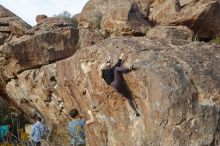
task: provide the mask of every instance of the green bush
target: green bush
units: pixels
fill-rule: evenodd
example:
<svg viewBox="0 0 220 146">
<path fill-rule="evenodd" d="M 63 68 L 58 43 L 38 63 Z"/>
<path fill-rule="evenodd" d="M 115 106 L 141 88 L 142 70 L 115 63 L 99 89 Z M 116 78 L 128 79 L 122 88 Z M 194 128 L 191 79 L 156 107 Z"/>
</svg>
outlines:
<svg viewBox="0 0 220 146">
<path fill-rule="evenodd" d="M 212 38 L 211 43 L 220 44 L 220 37 L 217 37 L 213 39 Z"/>
<path fill-rule="evenodd" d="M 56 17 L 60 17 L 67 18 L 71 18 L 71 13 L 68 12 L 68 11 L 64 11 L 56 15 L 53 16 Z"/>
<path fill-rule="evenodd" d="M 29 123 L 26 119 L 23 114 L 17 112 L 14 108 L 10 107 L 8 103 L 1 97 L 0 98 L 0 124 L 13 124 L 14 127 L 12 128 L 15 130 L 20 128 L 24 128 L 25 124 Z"/>
</svg>

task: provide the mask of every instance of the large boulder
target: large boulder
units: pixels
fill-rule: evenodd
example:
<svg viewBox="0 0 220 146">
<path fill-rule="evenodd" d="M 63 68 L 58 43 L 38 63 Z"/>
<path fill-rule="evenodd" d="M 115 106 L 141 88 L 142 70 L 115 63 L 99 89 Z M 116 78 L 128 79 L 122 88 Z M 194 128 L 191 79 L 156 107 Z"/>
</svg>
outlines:
<svg viewBox="0 0 220 146">
<path fill-rule="evenodd" d="M 98 31 L 85 29 L 81 28 L 77 29 L 75 23 L 71 19 L 67 18 L 53 17 L 45 18 L 42 22 L 30 29 L 29 29 L 27 33 L 21 37 L 12 39 L 10 42 L 6 43 L 0 47 L 0 60 L 1 68 L 0 89 L 4 88 L 4 86 L 10 78 L 16 78 L 16 74 L 21 72 L 25 70 L 36 68 L 59 60 L 67 58 L 74 54 L 76 50 L 96 43 L 104 38 Z"/>
<path fill-rule="evenodd" d="M 0 18 L 11 17 L 17 16 L 16 15 L 3 6 L 1 4 L 0 6 Z"/>
<path fill-rule="evenodd" d="M 188 28 L 184 26 L 160 26 L 162 25 L 155 27 L 154 28 L 149 30 L 146 35 L 148 37 L 153 37 L 166 39 L 170 40 L 172 39 L 176 40 L 177 39 L 188 40 L 192 40 L 193 34 L 193 32 Z"/>
<path fill-rule="evenodd" d="M 37 68 L 24 71 L 18 74 L 16 78 L 12 78 L 5 87 L 5 91 L 12 101 L 18 104 L 25 111 L 26 115 L 31 116 L 37 111 L 44 117 L 48 125 L 54 125 L 59 129 L 64 129 L 59 132 L 66 133 L 66 128 L 62 126 L 68 121 L 68 111 L 74 107 L 78 108 L 83 117 L 88 109 L 93 108 L 96 123 L 87 128 L 88 146 L 121 146 L 125 145 L 130 146 L 144 146 L 148 145 L 155 146 L 180 146 L 187 145 L 191 146 L 212 145 L 219 146 L 220 132 L 219 128 L 220 122 L 220 98 L 219 94 L 220 88 L 220 80 L 219 76 L 220 66 L 220 46 L 182 40 L 178 40 L 150 39 L 143 37 L 117 37 L 107 39 L 99 42 L 94 45 L 83 48 L 79 50 L 71 57 L 46 65 Z M 100 65 L 109 57 L 108 54 L 112 54 L 114 64 L 121 52 L 126 54 L 125 66 L 132 62 L 138 69 L 124 75 L 125 80 L 140 112 L 140 117 L 135 117 L 126 99 L 106 84 L 99 74 Z M 23 69 L 25 64 L 17 62 Z M 21 50 L 27 53 L 29 50 Z"/>
<path fill-rule="evenodd" d="M 31 29 L 29 30 L 28 34 L 32 35 L 34 34 L 41 33 L 45 31 L 49 32 L 54 31 L 65 34 L 65 32 L 63 32 L 63 28 L 69 28 L 73 27 L 78 30 L 78 35 L 74 37 L 77 38 L 78 43 L 77 48 L 82 48 L 87 46 L 92 45 L 101 40 L 105 39 L 106 35 L 104 34 L 101 33 L 103 32 L 96 30 L 98 29 L 92 30 L 80 26 L 77 27 L 77 23 L 73 20 L 69 18 L 61 17 L 47 17 L 44 15 L 39 15 L 35 18 L 38 20 L 38 24 Z"/>
<path fill-rule="evenodd" d="M 71 20 L 73 19 L 62 17 L 48 17 L 44 15 L 38 15 L 36 18 L 38 22 L 39 20 L 38 24 L 28 31 L 27 34 L 34 35 L 32 34 L 40 33 L 46 31 L 58 31 L 62 32 L 62 28 L 73 27 L 77 28 L 76 27 L 77 25 Z"/>
<path fill-rule="evenodd" d="M 78 44 L 79 32 L 70 21 L 59 19 L 54 19 L 50 19 L 44 23 L 29 30 L 30 35 L 25 35 L 19 38 L 13 40 L 1 46 L 0 45 L 1 61 L 1 65 L 5 67 L 2 71 L 5 77 L 10 78 L 19 72 L 30 69 L 34 68 L 54 62 L 65 58 L 69 57 L 74 54 L 77 48 Z"/>
<path fill-rule="evenodd" d="M 35 19 L 38 25 L 44 22 L 44 21 L 47 17 L 47 16 L 43 14 L 41 15 L 37 15 Z"/>
<path fill-rule="evenodd" d="M 180 2 L 181 7 L 180 11 L 176 11 L 176 3 L 172 0 L 165 0 L 167 1 L 161 0 L 163 1 L 154 1 L 154 3 L 152 3 L 152 8 L 151 12 L 149 16 L 150 20 L 160 24 L 171 25 L 183 25 L 188 27 L 192 30 L 194 31 L 195 36 L 198 36 L 201 40 L 215 37 L 220 35 L 220 4 L 218 0 L 179 0 Z"/>
<path fill-rule="evenodd" d="M 0 33 L 0 45 L 3 45 L 5 41 L 9 36 L 9 34 L 5 33 Z"/>
<path fill-rule="evenodd" d="M 79 24 L 79 25 L 92 29 L 100 29 L 105 31 L 113 35 L 121 35 L 122 32 L 125 32 L 131 35 L 144 35 L 151 26 L 147 19 L 146 20 L 147 14 L 147 10 L 149 6 L 148 2 L 141 0 L 131 0 L 133 1 L 124 0 L 120 1 L 116 0 L 90 0 L 85 6 L 80 14 L 76 18 Z"/>
<path fill-rule="evenodd" d="M 104 39 L 105 39 L 106 36 L 99 31 L 97 30 L 91 30 L 83 28 L 79 28 L 79 35 L 78 46 L 79 48 L 83 48 L 94 44 Z"/>
<path fill-rule="evenodd" d="M 31 26 L 25 22 L 20 18 L 10 11 L 1 5 L 0 6 L 0 35 L 6 36 L 13 35 L 16 37 L 21 37 L 19 36 L 25 35 L 28 30 L 29 28 L 30 30 Z M 0 45 L 2 45 L 6 38 L 5 36 L 4 39 L 1 39 Z"/>
<path fill-rule="evenodd" d="M 0 7 L 0 44 L 0 71 L 0 95 L 24 113 L 27 118 L 31 119 L 37 114 L 43 118 L 48 129 L 53 129 L 52 139 L 55 145 L 68 145 L 66 125 L 69 120 L 68 112 L 75 106 L 85 118 L 87 109 L 92 109 L 95 116 L 95 123 L 86 129 L 87 133 L 88 146 L 177 146 L 201 146 L 205 145 L 216 146 L 220 145 L 220 79 L 219 75 L 220 69 L 220 46 L 197 42 L 187 41 L 191 36 L 191 32 L 187 27 L 166 25 L 182 25 L 187 26 L 194 31 L 194 36 L 204 37 L 218 35 L 218 18 L 214 16 L 218 15 L 219 2 L 208 0 L 193 1 L 189 0 L 181 0 L 179 9 L 175 2 L 170 0 L 157 0 L 153 1 L 137 0 L 130 1 L 126 0 L 119 1 L 113 0 L 90 0 L 86 5 L 81 13 L 75 17 L 78 22 L 78 28 L 73 20 L 67 18 L 53 17 L 39 17 L 38 25 L 30 29 L 21 23 L 17 23 L 18 17 L 3 7 Z M 123 75 L 128 88 L 128 92 L 132 97 L 140 114 L 139 118 L 135 116 L 125 97 L 115 91 L 112 87 L 107 85 L 99 74 L 101 64 L 111 56 L 114 64 L 122 52 L 127 55 L 124 65 L 134 64 L 136 70 Z M 150 16 L 153 21 L 167 26 L 158 26 L 148 32 L 146 37 L 114 37 L 106 39 L 109 35 L 126 35 L 143 36 L 151 26 L 146 17 Z M 8 36 L 12 36 L 9 42 L 5 41 Z M 213 25 L 207 20 L 213 20 Z M 213 19 L 209 18 L 205 16 L 213 16 Z M 207 28 L 207 33 L 202 29 Z M 19 37 L 15 39 L 13 36 Z"/>
</svg>

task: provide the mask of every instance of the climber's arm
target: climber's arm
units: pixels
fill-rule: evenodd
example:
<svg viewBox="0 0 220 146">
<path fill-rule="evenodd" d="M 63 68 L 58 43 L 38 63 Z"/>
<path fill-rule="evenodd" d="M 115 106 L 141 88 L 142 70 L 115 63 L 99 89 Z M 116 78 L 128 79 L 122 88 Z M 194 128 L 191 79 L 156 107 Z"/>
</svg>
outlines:
<svg viewBox="0 0 220 146">
<path fill-rule="evenodd" d="M 91 110 L 88 110 L 88 115 L 89 113 L 90 118 L 87 122 L 86 120 L 86 125 L 90 124 L 94 122 L 94 118 Z"/>
<path fill-rule="evenodd" d="M 111 68 L 114 73 L 115 68 L 117 67 L 121 67 L 124 59 L 125 59 L 125 57 L 124 53 L 122 53 L 119 58 L 117 63 Z"/>
</svg>

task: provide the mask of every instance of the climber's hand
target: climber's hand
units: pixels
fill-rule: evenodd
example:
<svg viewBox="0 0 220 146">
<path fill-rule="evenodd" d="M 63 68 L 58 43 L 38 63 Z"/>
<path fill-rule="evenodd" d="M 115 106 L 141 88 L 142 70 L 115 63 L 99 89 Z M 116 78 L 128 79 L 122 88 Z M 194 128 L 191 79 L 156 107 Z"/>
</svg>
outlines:
<svg viewBox="0 0 220 146">
<path fill-rule="evenodd" d="M 119 59 L 124 60 L 125 58 L 125 54 L 123 53 L 122 52 L 119 58 Z"/>
<path fill-rule="evenodd" d="M 92 113 L 92 111 L 90 110 L 88 110 L 88 114 L 91 115 Z"/>
</svg>

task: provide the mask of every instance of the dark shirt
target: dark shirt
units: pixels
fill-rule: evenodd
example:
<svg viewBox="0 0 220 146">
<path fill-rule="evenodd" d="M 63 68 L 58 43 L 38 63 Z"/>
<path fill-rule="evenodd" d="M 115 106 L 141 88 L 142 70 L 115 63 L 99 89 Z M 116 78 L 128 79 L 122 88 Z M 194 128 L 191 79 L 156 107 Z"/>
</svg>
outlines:
<svg viewBox="0 0 220 146">
<path fill-rule="evenodd" d="M 110 69 L 106 69 L 102 70 L 102 77 L 106 82 L 109 86 L 114 80 L 114 71 L 116 67 L 120 67 L 122 65 L 122 61 L 120 58 L 117 63 L 111 68 Z"/>
</svg>

